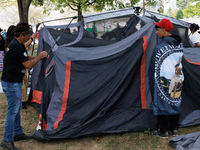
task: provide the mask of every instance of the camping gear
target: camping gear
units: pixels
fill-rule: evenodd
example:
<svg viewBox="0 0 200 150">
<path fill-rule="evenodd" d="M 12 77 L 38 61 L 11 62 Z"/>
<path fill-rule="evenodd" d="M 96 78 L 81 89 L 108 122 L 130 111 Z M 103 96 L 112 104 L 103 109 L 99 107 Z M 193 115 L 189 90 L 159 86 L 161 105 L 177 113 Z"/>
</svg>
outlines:
<svg viewBox="0 0 200 150">
<path fill-rule="evenodd" d="M 141 17 L 136 9 L 128 8 L 124 9 L 83 16 L 83 20 L 79 22 L 70 22 L 70 24 L 49 26 L 44 23 L 44 28 L 40 31 L 38 53 L 42 51 L 47 51 L 50 56 L 47 60 L 38 62 L 34 68 L 32 73 L 31 92 L 32 93 L 30 97 L 31 103 L 40 113 L 40 120 L 36 131 L 33 137 L 37 140 L 49 140 L 67 138 L 73 138 L 110 133 L 120 133 L 138 131 L 143 131 L 157 128 L 157 119 L 152 112 L 152 98 L 149 90 L 151 86 L 149 83 L 148 75 L 149 61 L 154 48 L 159 42 L 159 40 L 156 35 L 155 25 L 152 23 L 164 18 L 169 19 L 173 24 L 174 28 L 171 33 L 180 35 L 182 39 L 184 48 L 183 65 L 187 66 L 184 70 L 190 72 L 190 65 L 196 65 L 189 63 L 193 61 L 192 54 L 187 52 L 193 51 L 188 35 L 188 23 L 173 18 L 149 11 L 145 10 Z M 186 109 L 190 104 L 193 105 L 191 101 L 198 101 L 198 99 L 193 100 L 194 96 L 190 97 L 187 87 L 183 87 L 183 102 L 180 122 L 182 127 L 191 124 L 197 124 L 199 119 L 199 110 L 198 106 L 192 106 Z M 96 38 L 90 36 L 86 28 L 91 28 L 94 22 L 98 32 Z M 71 34 L 62 32 L 65 28 L 70 28 Z M 193 92 L 200 97 L 197 86 Z M 190 113 L 196 116 L 195 120 L 190 119 Z M 101 38 L 101 34 L 111 35 L 106 38 Z M 191 74 L 184 78 L 188 83 Z M 185 121 L 188 116 L 189 118 Z"/>
</svg>

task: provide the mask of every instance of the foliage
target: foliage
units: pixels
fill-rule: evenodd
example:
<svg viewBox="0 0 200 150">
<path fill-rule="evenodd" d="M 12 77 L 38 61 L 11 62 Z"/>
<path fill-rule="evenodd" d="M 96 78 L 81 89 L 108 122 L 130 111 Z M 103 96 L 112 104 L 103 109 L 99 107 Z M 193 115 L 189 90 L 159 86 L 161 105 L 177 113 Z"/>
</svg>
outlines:
<svg viewBox="0 0 200 150">
<path fill-rule="evenodd" d="M 148 128 L 148 129 L 144 131 L 144 133 L 150 135 L 151 133 L 150 128 Z"/>
<path fill-rule="evenodd" d="M 118 8 L 120 9 L 122 8 L 134 6 L 136 3 L 140 1 L 141 0 L 130 0 L 130 2 L 124 2 L 120 0 L 66 0 L 33 0 L 33 2 L 32 3 L 37 6 L 38 5 L 45 5 L 46 8 L 46 12 L 50 11 L 52 9 L 60 10 L 60 12 L 64 12 L 64 10 L 66 7 L 70 7 L 72 10 L 77 11 L 87 11 L 90 9 L 88 8 L 92 8 L 96 11 L 101 11 L 106 8 L 109 9 L 114 9 Z M 49 7 L 46 7 L 47 5 L 45 4 L 49 4 Z M 51 6 L 54 5 L 54 7 Z"/>
<path fill-rule="evenodd" d="M 190 0 L 177 0 L 177 4 L 176 2 L 178 8 L 182 10 L 183 9 L 185 8 Z"/>
<path fill-rule="evenodd" d="M 158 7 L 157 11 L 162 14 L 164 13 L 164 1 L 163 0 L 159 0 L 159 9 Z"/>
<path fill-rule="evenodd" d="M 44 9 L 44 13 L 45 13 L 49 14 L 52 9 L 61 11 L 60 12 L 60 13 L 64 13 L 67 7 L 75 11 L 77 11 L 77 16 L 81 16 L 83 11 L 87 12 L 88 11 L 92 9 L 98 12 L 102 11 L 103 9 L 108 10 L 121 9 L 127 7 L 131 7 L 135 5 L 136 3 L 140 1 L 141 0 L 130 0 L 129 2 L 125 2 L 121 0 L 66 0 L 32 0 L 32 4 L 37 5 L 35 6 L 42 5 Z M 80 21 L 80 18 L 79 19 Z"/>
<path fill-rule="evenodd" d="M 7 7 L 10 6 L 8 7 L 12 6 L 17 5 L 17 1 L 15 0 L 0 0 L 0 7 L 3 8 Z"/>
<path fill-rule="evenodd" d="M 176 13 L 176 19 L 183 19 L 184 15 L 183 17 L 183 13 L 181 9 L 177 11 L 179 12 Z"/>
<path fill-rule="evenodd" d="M 18 6 L 18 10 L 19 14 L 20 22 L 24 22 L 28 23 L 28 12 L 30 5 L 30 4 L 32 0 L 16 0 L 18 1 L 14 0 L 0 0 L 0 7 L 3 8 L 14 6 L 18 5 L 16 6 Z"/>
<path fill-rule="evenodd" d="M 42 6 L 43 4 L 43 0 L 32 0 L 32 4 L 36 6 Z"/>
<path fill-rule="evenodd" d="M 60 13 L 64 13 L 67 7 L 73 10 L 78 12 L 77 16 L 83 15 L 82 14 L 83 10 L 84 11 L 86 12 L 91 10 L 92 9 L 95 11 L 99 12 L 103 10 L 110 10 L 121 9 L 129 7 L 132 7 L 140 1 L 141 0 L 131 0 L 127 1 L 119 0 L 66 0 L 32 0 L 32 4 L 36 5 L 34 6 L 42 5 L 44 9 L 44 13 L 45 13 L 49 14 L 52 9 L 61 11 L 60 12 Z M 145 0 L 144 3 L 146 5 L 151 6 L 149 5 L 153 6 L 156 4 L 156 0 Z"/>
<path fill-rule="evenodd" d="M 145 8 L 147 6 L 155 6 L 157 4 L 157 0 L 143 0 L 143 7 Z M 159 1 L 160 1 L 161 0 L 159 0 Z"/>
<path fill-rule="evenodd" d="M 200 16 L 200 10 L 199 12 L 200 6 L 200 1 L 195 1 L 195 3 L 188 3 L 185 9 L 183 9 L 183 15 L 187 18 L 196 16 Z M 193 1 L 195 0 L 190 0 Z"/>
<path fill-rule="evenodd" d="M 43 18 L 48 16 L 46 14 L 42 14 L 44 13 L 40 10 L 43 9 L 39 6 L 35 7 L 30 7 L 29 10 L 29 24 L 31 24 L 34 28 L 38 22 L 40 22 L 44 21 Z M 38 17 L 35 17 L 36 16 Z"/>
<path fill-rule="evenodd" d="M 173 16 L 172 10 L 173 9 L 169 8 L 166 14 L 167 15 L 171 17 Z"/>
</svg>

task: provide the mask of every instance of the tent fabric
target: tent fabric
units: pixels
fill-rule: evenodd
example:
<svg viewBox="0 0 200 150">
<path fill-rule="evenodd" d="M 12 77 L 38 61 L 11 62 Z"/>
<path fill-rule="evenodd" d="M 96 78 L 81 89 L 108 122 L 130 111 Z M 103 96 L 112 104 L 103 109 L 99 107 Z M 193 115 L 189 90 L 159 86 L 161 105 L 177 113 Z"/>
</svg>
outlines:
<svg viewBox="0 0 200 150">
<path fill-rule="evenodd" d="M 200 95 L 200 83 L 198 79 L 200 75 L 198 71 L 200 68 L 200 63 L 199 65 L 200 60 L 199 55 L 199 48 L 185 48 L 184 51 L 184 58 L 182 62 L 183 66 L 184 80 L 183 88 L 182 99 L 181 110 L 182 110 L 180 118 L 181 122 L 180 121 L 180 126 L 185 127 L 183 126 L 188 126 L 195 125 L 200 123 L 199 113 L 200 105 L 199 99 Z"/>
<path fill-rule="evenodd" d="M 130 20 L 126 24 L 117 40 L 108 40 L 84 37 L 84 29 L 80 31 L 78 41 L 77 36 L 65 33 L 55 30 L 55 26 L 44 26 L 40 33 L 38 52 L 47 51 L 50 55 L 49 59 L 41 61 L 34 67 L 32 75 L 32 81 L 31 85 L 32 89 L 32 104 L 40 108 L 36 109 L 40 112 L 40 122 L 34 134 L 34 139 L 39 140 L 49 140 L 67 138 L 75 138 L 83 136 L 96 135 L 110 133 L 118 133 L 138 131 L 144 131 L 148 129 L 155 129 L 157 126 L 157 118 L 153 115 L 152 108 L 152 97 L 150 91 L 151 86 L 149 82 L 148 72 L 149 62 L 155 46 L 160 42 L 155 33 L 155 25 L 153 24 L 154 18 L 144 16 L 138 16 L 131 14 L 129 8 L 119 13 L 122 11 L 114 11 L 113 14 L 118 14 L 111 17 L 116 18 L 120 16 L 129 16 Z M 199 108 L 194 109 L 194 105 L 186 109 L 189 98 L 192 102 L 194 97 L 189 97 L 187 86 L 191 77 L 185 77 L 186 83 L 183 87 L 183 105 L 181 106 L 182 112 L 180 121 L 184 126 L 191 123 L 187 117 L 189 115 L 196 117 L 192 124 L 196 124 L 199 118 L 195 116 L 199 113 Z M 190 67 L 195 65 L 198 69 L 198 60 L 191 55 L 189 51 L 195 49 L 194 53 L 198 53 L 195 48 L 184 48 L 184 72 L 197 72 Z M 178 31 L 182 31 L 182 40 L 185 40 L 188 46 L 189 40 L 186 34 L 188 30 L 187 23 L 177 21 L 173 19 L 174 24 Z M 101 13 L 85 17 L 84 22 L 98 21 L 99 14 L 99 20 L 111 18 L 108 11 L 106 14 Z M 84 26 L 81 23 L 77 24 L 56 26 L 56 28 L 64 28 L 71 26 Z M 194 77 L 193 83 L 197 79 L 198 73 Z M 194 89 L 195 94 L 199 93 Z M 137 31 L 133 26 L 136 26 Z M 195 103 L 198 103 L 198 98 Z"/>
<path fill-rule="evenodd" d="M 199 150 L 200 148 L 200 132 L 193 132 L 195 133 L 185 134 L 187 135 L 182 135 L 175 137 L 171 138 L 169 141 L 170 144 L 176 148 L 176 150 Z"/>
<path fill-rule="evenodd" d="M 134 12 L 133 8 L 125 8 L 127 9 L 122 9 L 113 11 L 109 11 L 101 13 L 99 13 L 87 15 L 84 16 L 84 21 L 85 23 L 90 22 L 102 20 L 113 18 L 118 18 L 122 16 L 131 16 L 135 13 Z"/>
<path fill-rule="evenodd" d="M 54 59 L 53 70 L 45 79 L 46 86 L 45 90 L 41 88 L 43 92 L 43 102 L 41 105 L 41 113 L 44 119 L 42 122 L 42 126 L 46 126 L 45 131 L 41 130 L 37 130 L 34 134 L 34 139 L 45 139 L 45 140 L 61 138 L 75 138 L 81 136 L 108 133 L 116 133 L 145 130 L 148 128 L 155 128 L 156 124 L 156 120 L 152 125 L 151 121 L 157 118 L 151 114 L 151 109 L 152 101 L 147 101 L 146 90 L 146 53 L 150 50 L 147 43 L 155 43 L 155 36 L 151 36 L 155 29 L 150 27 L 154 24 L 150 22 L 143 26 L 143 29 L 116 43 L 104 46 L 86 48 L 82 47 L 68 47 L 61 45 L 59 45 L 52 51 L 50 59 Z M 41 42 L 43 44 L 42 48 L 46 50 L 53 46 L 47 45 L 53 37 L 47 37 L 45 36 Z M 48 60 L 45 65 L 50 67 L 52 60 Z M 40 81 L 39 83 L 44 83 L 44 80 L 39 77 Z M 44 29 L 44 35 L 49 33 Z M 38 71 L 38 76 L 40 76 L 42 71 Z M 37 84 L 35 89 L 40 89 Z M 43 33 L 41 32 L 42 37 L 43 37 Z"/>
</svg>

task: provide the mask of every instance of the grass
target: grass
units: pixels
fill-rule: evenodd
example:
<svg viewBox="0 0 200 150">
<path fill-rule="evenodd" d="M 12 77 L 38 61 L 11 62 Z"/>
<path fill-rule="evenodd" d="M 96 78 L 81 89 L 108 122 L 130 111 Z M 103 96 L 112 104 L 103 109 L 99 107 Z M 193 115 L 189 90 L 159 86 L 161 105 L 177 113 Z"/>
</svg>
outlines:
<svg viewBox="0 0 200 150">
<path fill-rule="evenodd" d="M 174 150 L 175 148 L 169 144 L 168 140 L 159 138 L 151 135 L 146 132 L 134 132 L 132 133 L 114 134 L 104 135 L 96 137 L 86 137 L 74 139 L 67 139 L 51 141 L 35 141 L 34 139 L 15 142 L 15 146 L 23 150 L 28 150 L 26 149 L 33 150 Z M 35 130 L 38 123 L 39 114 L 37 112 L 32 106 L 28 105 L 26 109 L 22 109 L 21 114 L 21 121 L 24 134 L 32 134 Z M 6 116 L 7 108 L 7 103 L 6 98 L 4 93 L 0 95 L 0 142 L 3 138 L 4 128 L 4 121 Z M 200 126 L 196 126 L 194 127 L 180 128 L 179 131 L 180 134 L 186 134 L 199 131 L 200 130 Z"/>
</svg>

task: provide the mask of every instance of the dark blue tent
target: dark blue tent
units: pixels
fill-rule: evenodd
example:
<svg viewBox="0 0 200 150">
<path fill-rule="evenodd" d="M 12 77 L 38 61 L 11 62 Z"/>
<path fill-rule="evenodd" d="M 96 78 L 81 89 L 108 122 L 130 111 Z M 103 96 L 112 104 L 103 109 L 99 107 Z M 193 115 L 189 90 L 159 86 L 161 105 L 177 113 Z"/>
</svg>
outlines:
<svg viewBox="0 0 200 150">
<path fill-rule="evenodd" d="M 106 133 L 117 133 L 139 131 L 156 128 L 156 118 L 152 113 L 152 100 L 150 92 L 151 85 L 149 85 L 148 73 L 149 61 L 155 46 L 159 41 L 156 36 L 153 21 L 157 19 L 167 18 L 171 20 L 175 27 L 172 33 L 179 33 L 182 38 L 183 44 L 187 51 L 192 50 L 188 36 L 188 23 L 151 12 L 146 11 L 143 16 L 135 15 L 132 8 L 84 16 L 84 21 L 67 25 L 49 26 L 44 26 L 40 33 L 39 46 L 38 53 L 45 50 L 49 52 L 50 58 L 37 64 L 34 68 L 32 76 L 32 87 L 31 102 L 40 112 L 40 122 L 38 126 L 38 130 L 34 133 L 35 140 L 48 140 L 66 138 L 74 138 L 82 136 L 105 134 Z M 85 30 L 84 26 L 90 26 L 96 24 L 98 33 L 105 31 L 106 27 L 111 30 L 103 33 L 105 35 L 112 35 L 105 39 L 102 36 L 92 37 L 92 32 Z M 185 118 L 194 111 L 192 107 L 182 114 L 180 123 L 183 127 L 191 122 L 184 124 Z M 72 34 L 57 30 L 69 28 L 73 30 L 78 27 L 79 32 Z M 190 101 L 194 99 L 186 93 L 188 87 L 184 86 L 184 101 Z M 183 64 L 186 66 L 191 63 L 185 59 Z M 184 58 L 193 61 L 187 53 Z M 182 110 L 185 110 L 187 103 L 183 102 Z M 192 68 L 188 66 L 184 68 L 188 71 Z M 113 25 L 116 29 L 111 29 Z M 189 80 L 186 76 L 185 80 Z M 195 120 L 192 124 L 196 124 Z"/>
</svg>

